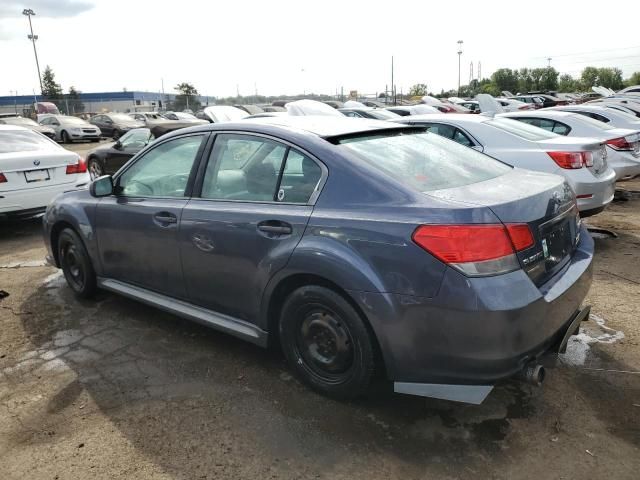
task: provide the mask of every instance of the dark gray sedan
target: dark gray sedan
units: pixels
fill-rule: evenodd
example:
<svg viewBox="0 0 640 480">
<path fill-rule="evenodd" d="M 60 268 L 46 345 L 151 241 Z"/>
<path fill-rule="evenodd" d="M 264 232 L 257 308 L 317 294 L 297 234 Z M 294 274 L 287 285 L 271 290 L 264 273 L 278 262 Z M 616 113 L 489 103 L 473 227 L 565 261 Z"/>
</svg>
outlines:
<svg viewBox="0 0 640 480">
<path fill-rule="evenodd" d="M 581 306 L 591 282 L 593 241 L 579 220 L 574 196 L 562 177 L 514 168 L 417 127 L 338 117 L 279 117 L 182 129 L 164 136 L 143 149 L 114 175 L 95 179 L 89 190 L 60 195 L 48 208 L 44 218 L 44 235 L 51 262 L 62 269 L 70 288 L 80 297 L 90 297 L 99 288 L 116 292 L 261 345 L 279 344 L 293 371 L 313 389 L 339 399 L 364 394 L 378 371 L 387 375 L 397 392 L 479 403 L 499 380 L 519 375 L 533 383 L 542 382 L 544 372 L 539 363 L 543 356 L 561 352 L 589 311 Z"/>
</svg>

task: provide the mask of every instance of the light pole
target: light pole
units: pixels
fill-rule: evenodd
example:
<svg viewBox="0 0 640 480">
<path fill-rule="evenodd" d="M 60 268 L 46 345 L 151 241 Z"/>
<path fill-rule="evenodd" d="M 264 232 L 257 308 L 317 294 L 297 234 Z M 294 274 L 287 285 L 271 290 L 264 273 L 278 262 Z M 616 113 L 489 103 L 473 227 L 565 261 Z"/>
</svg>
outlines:
<svg viewBox="0 0 640 480">
<path fill-rule="evenodd" d="M 461 87 L 460 83 L 461 73 L 461 60 L 462 48 L 463 40 L 459 40 L 457 41 L 458 45 L 458 50 L 457 52 L 459 57 L 458 80 L 458 95 L 460 98 L 461 92 L 460 87 Z"/>
<path fill-rule="evenodd" d="M 39 64 L 36 47 L 35 43 L 39 36 L 33 34 L 33 30 L 32 26 L 31 17 L 36 15 L 32 9 L 24 9 L 22 13 L 28 17 L 30 30 L 30 35 L 28 35 L 28 39 L 32 41 L 34 52 L 37 69 L 38 77 L 41 90 L 41 94 L 43 94 L 42 78 L 40 72 Z"/>
<path fill-rule="evenodd" d="M 552 67 L 551 66 L 551 64 L 552 58 L 550 57 L 547 58 L 548 64 L 548 68 Z"/>
</svg>

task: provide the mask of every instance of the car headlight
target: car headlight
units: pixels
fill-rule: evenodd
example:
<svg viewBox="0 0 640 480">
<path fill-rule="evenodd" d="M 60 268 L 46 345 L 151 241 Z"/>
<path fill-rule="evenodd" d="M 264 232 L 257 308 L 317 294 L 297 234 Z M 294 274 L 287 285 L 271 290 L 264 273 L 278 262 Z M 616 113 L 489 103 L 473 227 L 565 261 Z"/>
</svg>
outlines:
<svg viewBox="0 0 640 480">
<path fill-rule="evenodd" d="M 81 133 L 81 129 L 77 128 L 73 128 L 69 129 L 71 133 Z"/>
</svg>

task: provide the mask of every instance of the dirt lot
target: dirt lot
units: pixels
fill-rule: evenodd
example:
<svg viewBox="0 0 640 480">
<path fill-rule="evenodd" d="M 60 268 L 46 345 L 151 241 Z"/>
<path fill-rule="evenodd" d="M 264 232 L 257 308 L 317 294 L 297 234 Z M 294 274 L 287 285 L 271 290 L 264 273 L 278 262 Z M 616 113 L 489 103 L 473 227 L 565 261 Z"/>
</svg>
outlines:
<svg viewBox="0 0 640 480">
<path fill-rule="evenodd" d="M 588 223 L 616 230 L 617 239 L 597 239 L 595 280 L 588 300 L 594 314 L 540 390 L 512 382 L 498 386 L 482 406 L 470 406 L 385 393 L 350 403 L 334 402 L 310 392 L 289 375 L 281 356 L 106 292 L 93 301 L 76 301 L 55 268 L 45 266 L 39 219 L 0 224 L 0 288 L 10 294 L 0 302 L 0 479 L 171 478 L 197 479 L 216 478 L 354 478 L 523 479 L 527 478 L 580 479 L 637 479 L 640 465 L 640 334 L 637 318 L 640 289 L 640 198 L 617 203 Z M 623 184 L 625 188 L 640 190 L 640 182 Z"/>
</svg>

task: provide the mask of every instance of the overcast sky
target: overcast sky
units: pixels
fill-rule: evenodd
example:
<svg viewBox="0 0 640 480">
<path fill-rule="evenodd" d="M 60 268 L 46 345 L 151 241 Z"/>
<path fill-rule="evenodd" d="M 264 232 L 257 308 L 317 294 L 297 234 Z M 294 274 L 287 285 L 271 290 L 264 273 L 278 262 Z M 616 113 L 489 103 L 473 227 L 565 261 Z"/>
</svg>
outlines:
<svg viewBox="0 0 640 480">
<path fill-rule="evenodd" d="M 163 78 L 165 91 L 170 93 L 178 82 L 192 82 L 202 94 L 220 96 L 255 93 L 272 95 L 308 92 L 334 93 L 341 88 L 367 93 L 381 92 L 391 81 L 391 55 L 395 56 L 395 81 L 399 92 L 416 83 L 426 83 L 433 92 L 456 87 L 458 74 L 457 40 L 463 40 L 462 83 L 468 83 L 470 61 L 482 63 L 482 76 L 489 76 L 497 67 L 545 67 L 549 56 L 557 70 L 577 75 L 584 66 L 620 66 L 626 76 L 640 68 L 639 0 L 616 1 L 608 15 L 599 14 L 599 7 L 582 2 L 541 1 L 454 1 L 300 0 L 296 1 L 272 0 L 195 1 L 191 0 L 0 0 L 0 95 L 9 95 L 12 89 L 27 95 L 38 89 L 33 49 L 27 38 L 28 20 L 21 13 L 26 6 L 36 12 L 33 22 L 41 68 L 50 64 L 66 93 L 71 85 L 84 92 L 131 90 L 160 91 Z"/>
</svg>

